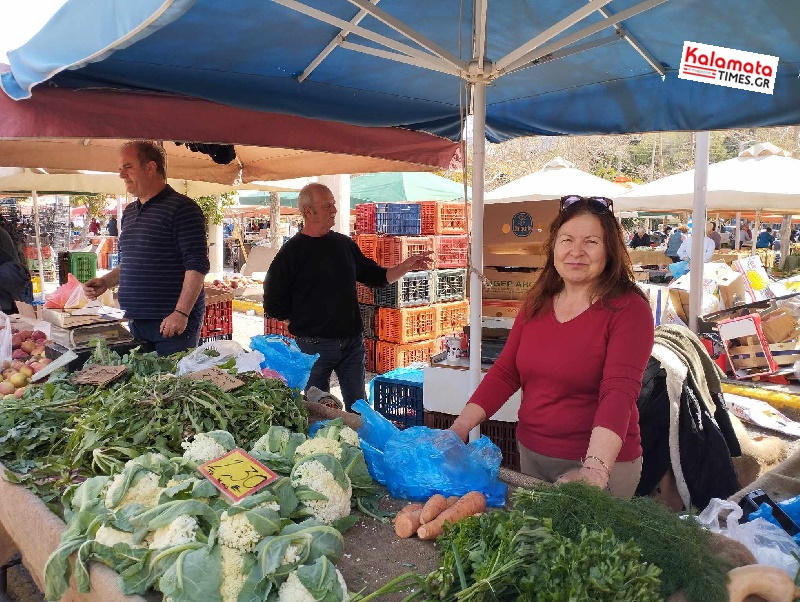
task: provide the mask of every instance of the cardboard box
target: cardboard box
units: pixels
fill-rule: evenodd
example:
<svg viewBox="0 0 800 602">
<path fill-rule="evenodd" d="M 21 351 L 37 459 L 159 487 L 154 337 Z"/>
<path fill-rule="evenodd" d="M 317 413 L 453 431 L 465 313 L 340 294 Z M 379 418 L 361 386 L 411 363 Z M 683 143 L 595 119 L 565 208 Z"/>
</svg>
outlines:
<svg viewBox="0 0 800 602">
<path fill-rule="evenodd" d="M 731 271 L 722 275 L 717 278 L 717 284 L 719 292 L 719 297 L 722 305 L 722 309 L 728 309 L 745 303 L 747 299 L 746 295 L 744 282 L 742 274 L 738 272 Z"/>
<path fill-rule="evenodd" d="M 780 309 L 761 316 L 761 326 L 768 343 L 782 343 L 796 338 L 798 325 L 792 316 L 783 310 Z"/>
<path fill-rule="evenodd" d="M 751 378 L 755 376 L 772 374 L 777 371 L 778 366 L 771 353 L 769 345 L 764 335 L 761 325 L 761 317 L 757 314 L 753 314 L 718 322 L 718 330 L 734 375 L 738 379 Z M 746 342 L 747 350 L 742 353 L 742 342 Z"/>
<path fill-rule="evenodd" d="M 550 226 L 559 213 L 560 199 L 555 200 L 500 203 L 485 204 L 483 225 L 484 231 L 484 266 L 525 267 L 543 267 L 546 259 L 542 249 L 548 236 Z"/>
<path fill-rule="evenodd" d="M 484 281 L 483 290 L 483 299 L 492 299 L 518 300 L 523 298 L 526 293 L 531 289 L 533 285 L 538 279 L 540 271 L 523 270 L 515 269 L 501 269 L 490 267 L 483 269 L 483 275 L 492 283 L 490 288 Z"/>
<path fill-rule="evenodd" d="M 522 306 L 522 301 L 518 300 L 496 300 L 491 299 L 482 301 L 482 316 L 501 318 L 516 318 Z"/>
<path fill-rule="evenodd" d="M 676 288 L 668 288 L 671 303 L 677 315 L 684 323 L 689 324 L 689 291 Z"/>
</svg>

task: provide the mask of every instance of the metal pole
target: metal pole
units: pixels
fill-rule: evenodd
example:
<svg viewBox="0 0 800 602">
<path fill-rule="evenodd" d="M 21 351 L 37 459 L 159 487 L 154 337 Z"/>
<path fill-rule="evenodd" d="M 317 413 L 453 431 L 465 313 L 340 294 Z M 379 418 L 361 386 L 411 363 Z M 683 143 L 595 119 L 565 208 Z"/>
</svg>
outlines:
<svg viewBox="0 0 800 602">
<path fill-rule="evenodd" d="M 280 249 L 282 245 L 283 240 L 282 240 L 280 224 L 280 192 L 269 192 L 270 204 L 270 247 L 273 249 Z"/>
<path fill-rule="evenodd" d="M 736 211 L 735 218 L 736 222 L 735 229 L 735 239 L 734 243 L 733 248 L 738 251 L 740 247 L 741 221 L 741 213 Z"/>
<path fill-rule="evenodd" d="M 482 283 L 479 274 L 483 267 L 484 186 L 485 150 L 486 83 L 478 82 L 473 85 L 473 133 L 472 137 L 473 155 L 472 202 L 472 222 L 470 260 L 470 321 L 469 394 L 475 391 L 481 381 Z M 470 432 L 470 441 L 479 438 L 481 430 L 477 427 Z"/>
<path fill-rule="evenodd" d="M 757 208 L 756 213 L 755 225 L 752 229 L 752 239 L 750 243 L 750 256 L 757 254 L 756 246 L 756 241 L 761 229 L 761 210 Z"/>
<path fill-rule="evenodd" d="M 43 259 L 41 247 L 40 230 L 38 195 L 36 191 L 32 191 L 32 197 L 34 217 L 35 237 L 38 261 L 38 268 L 40 280 L 40 297 L 43 302 L 45 299 L 45 284 L 43 264 Z"/>
<path fill-rule="evenodd" d="M 706 220 L 706 198 L 708 174 L 710 138 L 710 131 L 696 133 L 694 194 L 693 211 L 693 227 L 691 243 L 690 275 L 689 327 L 693 332 L 698 332 L 698 319 L 700 315 L 703 287 L 704 248 Z"/>
</svg>

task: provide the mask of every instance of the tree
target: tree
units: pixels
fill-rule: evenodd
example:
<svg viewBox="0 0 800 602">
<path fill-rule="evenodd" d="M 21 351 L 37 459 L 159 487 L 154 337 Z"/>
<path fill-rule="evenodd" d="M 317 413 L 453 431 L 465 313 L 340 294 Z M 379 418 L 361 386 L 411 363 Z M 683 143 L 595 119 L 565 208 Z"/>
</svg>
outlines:
<svg viewBox="0 0 800 602">
<path fill-rule="evenodd" d="M 224 209 L 235 204 L 234 203 L 236 192 L 234 191 L 221 194 L 221 203 L 218 205 L 216 196 L 207 196 L 199 197 L 195 199 L 204 214 L 208 226 L 222 224 L 224 216 Z"/>
</svg>

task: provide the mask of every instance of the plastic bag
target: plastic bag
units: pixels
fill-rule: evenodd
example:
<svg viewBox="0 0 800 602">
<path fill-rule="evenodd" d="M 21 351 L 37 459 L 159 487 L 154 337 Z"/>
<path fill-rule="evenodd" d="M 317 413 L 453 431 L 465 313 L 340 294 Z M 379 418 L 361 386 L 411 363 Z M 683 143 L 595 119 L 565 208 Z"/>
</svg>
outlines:
<svg viewBox="0 0 800 602">
<path fill-rule="evenodd" d="M 263 353 L 265 360 L 260 364 L 261 369 L 268 368 L 277 372 L 284 377 L 288 386 L 303 391 L 309 379 L 312 367 L 318 358 L 319 354 L 309 355 L 302 352 L 295 341 L 286 337 L 278 335 L 260 335 L 251 337 L 250 348 Z"/>
<path fill-rule="evenodd" d="M 477 441 L 465 445 L 453 431 L 430 429 L 426 427 L 414 427 L 401 431 L 362 400 L 358 400 L 352 407 L 362 415 L 362 427 L 357 431 L 371 477 L 386 486 L 393 497 L 422 501 L 437 493 L 447 496 L 464 494 L 470 491 L 481 491 L 485 495 L 490 506 L 504 506 L 507 487 L 497 479 L 502 453 L 485 435 Z"/>
<path fill-rule="evenodd" d="M 759 563 L 784 569 L 793 579 L 800 565 L 793 554 L 800 554 L 800 548 L 783 529 L 761 518 L 757 518 L 744 524 L 738 524 L 744 512 L 736 503 L 718 498 L 712 498 L 708 505 L 697 517 L 697 521 L 712 532 L 720 533 L 745 545 L 753 554 Z M 729 511 L 723 527 L 720 514 Z"/>
<path fill-rule="evenodd" d="M 672 275 L 676 279 L 685 274 L 689 272 L 689 261 L 679 261 L 679 262 L 671 264 L 667 266 Z"/>
<path fill-rule="evenodd" d="M 12 361 L 13 346 L 12 342 L 13 334 L 9 317 L 4 313 L 0 311 L 0 333 L 0 363 Z"/>
<path fill-rule="evenodd" d="M 229 361 L 236 358 L 244 352 L 244 348 L 239 344 L 234 341 L 226 340 L 216 340 L 207 342 L 201 345 L 178 362 L 177 367 L 176 374 L 180 376 L 224 364 Z"/>
<path fill-rule="evenodd" d="M 67 275 L 67 282 L 57 288 L 52 294 L 48 295 L 45 304 L 45 308 L 64 309 L 71 295 L 76 288 L 82 288 L 80 281 L 71 273 Z"/>
<path fill-rule="evenodd" d="M 776 504 L 793 521 L 797 524 L 800 519 L 800 496 L 795 497 Z M 759 518 L 763 519 L 777 526 L 782 528 L 777 518 L 774 516 L 772 507 L 766 503 L 761 503 L 758 509 L 750 513 L 748 520 L 753 520 Z M 800 533 L 793 535 L 793 540 L 800 546 Z"/>
</svg>

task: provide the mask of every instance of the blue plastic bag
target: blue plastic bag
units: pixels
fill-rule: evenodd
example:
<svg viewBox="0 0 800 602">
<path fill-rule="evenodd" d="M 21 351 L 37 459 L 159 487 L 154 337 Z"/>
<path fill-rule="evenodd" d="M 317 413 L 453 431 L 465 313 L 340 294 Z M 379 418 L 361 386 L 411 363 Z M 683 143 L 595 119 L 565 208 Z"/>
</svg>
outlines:
<svg viewBox="0 0 800 602">
<path fill-rule="evenodd" d="M 251 337 L 250 348 L 259 351 L 264 355 L 265 359 L 260 365 L 261 369 L 268 368 L 282 375 L 286 380 L 288 386 L 303 391 L 307 384 L 312 367 L 318 358 L 318 354 L 310 355 L 303 353 L 295 341 L 286 337 L 278 335 L 260 335 Z"/>
<path fill-rule="evenodd" d="M 362 419 L 362 426 L 358 429 L 357 433 L 361 442 L 365 441 L 377 450 L 383 452 L 385 445 L 391 437 L 400 432 L 400 430 L 386 418 L 378 413 L 363 400 L 358 400 L 353 404 L 352 409 L 360 414 Z"/>
<path fill-rule="evenodd" d="M 672 275 L 676 279 L 685 274 L 689 272 L 689 267 L 690 265 L 688 261 L 679 261 L 681 262 L 674 263 L 667 266 Z"/>
<path fill-rule="evenodd" d="M 776 503 L 796 524 L 800 524 L 800 496 L 795 497 L 781 502 Z M 779 527 L 784 528 L 773 514 L 772 507 L 766 503 L 761 503 L 759 507 L 756 511 L 751 512 L 748 518 L 748 522 L 760 518 L 765 520 Z M 800 546 L 800 533 L 793 536 L 793 540 Z"/>
</svg>

